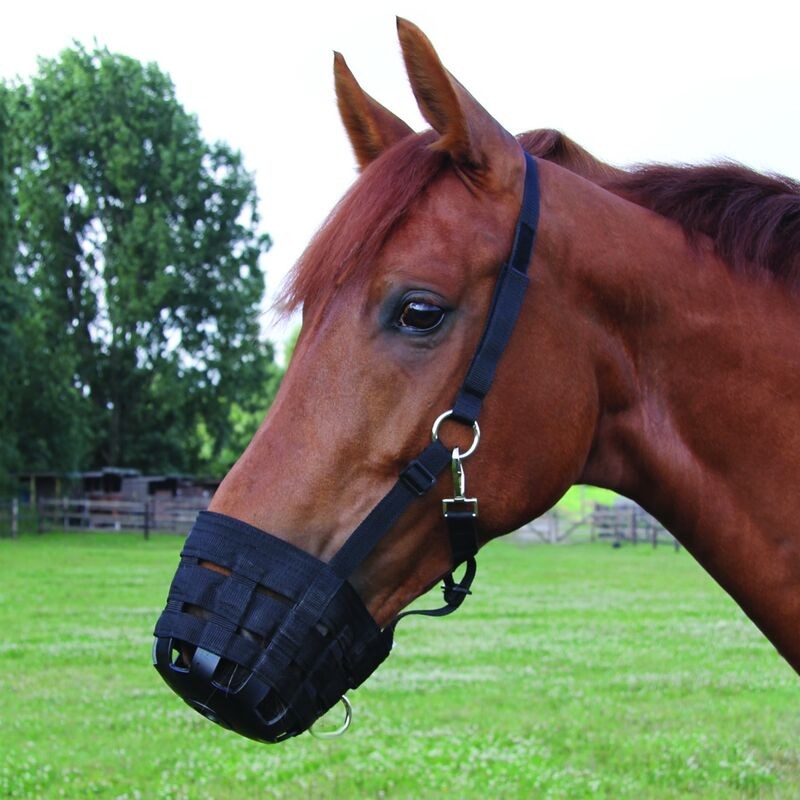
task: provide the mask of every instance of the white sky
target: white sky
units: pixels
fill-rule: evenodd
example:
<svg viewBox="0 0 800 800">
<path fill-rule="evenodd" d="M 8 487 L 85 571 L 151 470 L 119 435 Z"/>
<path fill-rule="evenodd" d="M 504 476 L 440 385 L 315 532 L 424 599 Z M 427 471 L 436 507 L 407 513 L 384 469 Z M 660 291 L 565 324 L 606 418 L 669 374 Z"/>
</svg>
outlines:
<svg viewBox="0 0 800 800">
<path fill-rule="evenodd" d="M 625 0 L 511 2 L 504 0 L 339 0 L 332 2 L 218 2 L 171 0 L 38 2 L 30 0 L 5 7 L 0 35 L 0 77 L 28 76 L 36 70 L 36 56 L 52 57 L 76 39 L 89 46 L 94 42 L 143 61 L 155 61 L 171 75 L 184 108 L 198 116 L 206 139 L 224 139 L 243 152 L 248 169 L 256 171 L 264 226 L 276 243 L 264 261 L 271 296 L 319 224 L 355 176 L 354 160 L 338 119 L 332 83 L 332 50 L 341 51 L 364 88 L 419 130 L 424 127 L 408 88 L 396 38 L 394 17 L 397 13 L 417 23 L 431 38 L 445 64 L 493 115 L 513 133 L 540 127 L 558 127 L 599 157 L 618 165 L 646 161 L 700 161 L 726 156 L 758 168 L 800 177 L 800 77 L 797 58 L 800 5 L 797 0 L 632 2 Z"/>
</svg>

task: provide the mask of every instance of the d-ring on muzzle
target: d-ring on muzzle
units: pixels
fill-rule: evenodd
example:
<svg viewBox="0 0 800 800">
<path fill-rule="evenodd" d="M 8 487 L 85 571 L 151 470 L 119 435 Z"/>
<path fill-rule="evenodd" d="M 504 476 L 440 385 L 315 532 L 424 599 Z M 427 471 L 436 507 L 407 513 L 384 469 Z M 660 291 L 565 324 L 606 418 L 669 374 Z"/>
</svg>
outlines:
<svg viewBox="0 0 800 800">
<path fill-rule="evenodd" d="M 350 689 L 359 686 L 390 653 L 395 622 L 381 631 L 348 579 L 414 500 L 428 493 L 447 466 L 452 466 L 456 482 L 453 500 L 444 506 L 455 566 L 466 561 L 466 574 L 459 584 L 449 575 L 445 576 L 445 607 L 429 613 L 440 615 L 452 612 L 464 599 L 475 573 L 477 500 L 465 497 L 462 461 L 471 453 L 445 447 L 438 438 L 438 427 L 447 416 L 478 431 L 476 420 L 518 316 L 528 283 L 527 268 L 533 251 L 539 207 L 536 161 L 527 155 L 524 193 L 511 256 L 500 272 L 484 332 L 452 409 L 436 420 L 433 441 L 401 473 L 397 482 L 363 521 L 328 564 L 282 540 L 238 520 L 214 512 L 201 512 L 184 546 L 165 609 L 154 628 L 153 664 L 165 680 L 186 702 L 208 718 L 247 737 L 265 742 L 277 742 L 305 731 Z"/>
</svg>

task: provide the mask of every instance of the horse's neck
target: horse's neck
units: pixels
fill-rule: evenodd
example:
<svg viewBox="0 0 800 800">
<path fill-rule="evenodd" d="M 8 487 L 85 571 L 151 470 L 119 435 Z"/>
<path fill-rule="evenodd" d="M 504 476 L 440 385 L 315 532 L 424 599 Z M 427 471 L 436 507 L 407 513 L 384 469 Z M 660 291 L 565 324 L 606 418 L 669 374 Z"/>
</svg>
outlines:
<svg viewBox="0 0 800 800">
<path fill-rule="evenodd" d="M 615 241 L 615 252 L 588 251 L 583 278 L 591 314 L 606 319 L 606 339 L 597 344 L 603 368 L 598 373 L 602 410 L 593 449 L 583 474 L 583 480 L 621 491 L 655 514 L 737 601 L 799 672 L 800 668 L 800 494 L 794 487 L 800 471 L 800 305 L 779 285 L 735 275 L 711 253 L 708 244 L 689 249 L 680 230 L 637 209 L 621 207 L 604 222 L 603 234 Z M 609 376 L 617 371 L 611 403 L 603 398 Z M 626 386 L 621 402 L 619 384 Z M 622 227 L 613 231 L 614 219 Z"/>
</svg>

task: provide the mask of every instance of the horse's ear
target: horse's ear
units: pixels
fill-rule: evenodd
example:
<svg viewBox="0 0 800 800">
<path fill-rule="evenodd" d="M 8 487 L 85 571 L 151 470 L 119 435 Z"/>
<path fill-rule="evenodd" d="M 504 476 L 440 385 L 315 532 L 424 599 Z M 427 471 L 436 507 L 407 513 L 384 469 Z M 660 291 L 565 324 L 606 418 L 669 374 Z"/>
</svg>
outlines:
<svg viewBox="0 0 800 800">
<path fill-rule="evenodd" d="M 398 18 L 397 23 L 400 42 L 411 86 L 423 116 L 441 136 L 434 146 L 447 151 L 458 165 L 467 171 L 481 173 L 497 166 L 497 161 L 509 153 L 519 156 L 519 148 L 513 136 L 504 129 L 443 66 L 431 43 L 418 27 L 404 19 Z"/>
<path fill-rule="evenodd" d="M 334 55 L 334 73 L 337 102 L 341 116 L 359 165 L 362 170 L 386 149 L 396 142 L 413 132 L 408 125 L 365 92 L 356 80 L 341 54 L 337 52 Z"/>
</svg>

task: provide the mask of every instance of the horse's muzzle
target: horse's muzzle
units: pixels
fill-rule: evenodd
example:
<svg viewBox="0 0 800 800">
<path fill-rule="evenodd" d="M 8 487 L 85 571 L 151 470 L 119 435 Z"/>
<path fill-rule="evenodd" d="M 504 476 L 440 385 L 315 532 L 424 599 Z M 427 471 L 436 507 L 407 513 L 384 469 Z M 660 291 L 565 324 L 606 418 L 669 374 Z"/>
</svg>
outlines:
<svg viewBox="0 0 800 800">
<path fill-rule="evenodd" d="M 539 214 L 539 190 L 535 158 L 525 154 L 526 170 L 522 204 L 509 261 L 500 269 L 485 329 L 453 407 L 435 420 L 431 443 L 401 471 L 397 481 L 368 514 L 328 564 L 271 535 L 225 515 L 202 511 L 184 547 L 165 610 L 155 626 L 154 664 L 166 681 L 186 702 L 211 719 L 253 739 L 273 743 L 305 731 L 349 689 L 359 686 L 389 654 L 395 622 L 381 631 L 347 579 L 402 516 L 411 503 L 426 495 L 449 464 L 454 478 L 454 497 L 444 501 L 454 565 L 467 562 L 464 578 L 456 585 L 451 573 L 445 576 L 445 607 L 427 613 L 441 617 L 460 607 L 475 574 L 477 500 L 465 497 L 462 461 L 478 445 L 477 417 L 518 318 L 529 281 L 527 271 L 533 249 Z M 437 434 L 442 421 L 450 417 L 473 428 L 475 439 L 466 453 L 445 447 Z"/>
<path fill-rule="evenodd" d="M 380 630 L 350 583 L 333 571 L 329 565 L 286 542 L 235 519 L 212 512 L 201 512 L 181 552 L 181 562 L 171 586 L 166 607 L 156 625 L 152 662 L 167 683 L 186 702 L 209 719 L 250 739 L 272 743 L 303 733 L 350 689 L 360 685 L 390 653 L 393 629 Z M 205 562 L 224 568 L 224 572 L 206 568 Z"/>
</svg>

